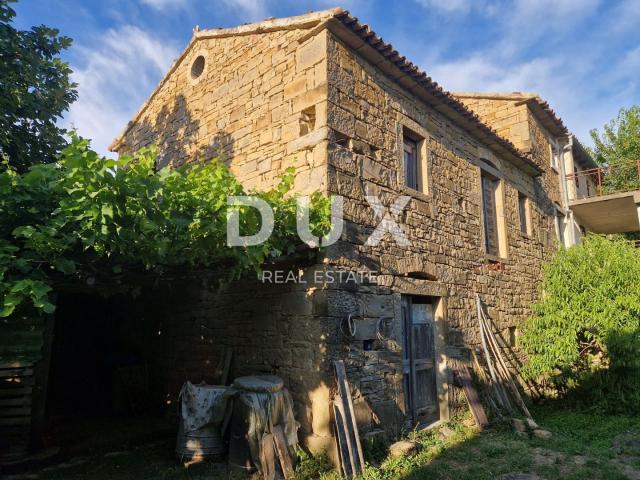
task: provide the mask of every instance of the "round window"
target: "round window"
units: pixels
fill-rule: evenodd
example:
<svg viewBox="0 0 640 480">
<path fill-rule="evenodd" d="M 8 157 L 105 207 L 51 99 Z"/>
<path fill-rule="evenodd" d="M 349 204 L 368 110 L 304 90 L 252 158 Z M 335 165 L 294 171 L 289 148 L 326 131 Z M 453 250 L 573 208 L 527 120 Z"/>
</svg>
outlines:
<svg viewBox="0 0 640 480">
<path fill-rule="evenodd" d="M 191 78 L 195 80 L 196 79 L 201 76 L 204 70 L 205 64 L 205 60 L 204 56 L 200 55 L 198 56 L 197 56 L 193 63 L 191 67 Z"/>
</svg>

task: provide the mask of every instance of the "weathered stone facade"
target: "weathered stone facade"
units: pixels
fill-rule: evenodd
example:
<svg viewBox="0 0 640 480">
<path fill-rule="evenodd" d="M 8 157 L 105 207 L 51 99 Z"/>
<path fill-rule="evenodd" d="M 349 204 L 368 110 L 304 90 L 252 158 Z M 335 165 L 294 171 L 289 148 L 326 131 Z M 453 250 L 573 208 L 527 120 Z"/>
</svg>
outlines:
<svg viewBox="0 0 640 480">
<path fill-rule="evenodd" d="M 596 189 L 593 179 L 585 175 L 576 180 L 566 176 L 597 166 L 588 154 L 544 100 L 534 94 L 514 92 L 510 94 L 461 92 L 453 94 L 503 137 L 509 140 L 522 151 L 529 154 L 543 172 L 539 179 L 540 185 L 538 190 L 542 197 L 546 196 L 549 215 L 554 215 L 559 211 L 564 218 L 562 225 L 566 231 L 563 237 L 567 246 L 578 243 L 584 229 L 570 211 L 569 200 L 575 198 L 578 192 L 585 194 Z"/>
<path fill-rule="evenodd" d="M 293 392 L 305 440 L 314 449 L 331 448 L 330 401 L 333 387 L 331 360 L 344 358 L 354 395 L 358 420 L 363 429 L 381 428 L 392 434 L 403 424 L 407 413 L 404 390 L 402 296 L 428 297 L 434 306 L 435 370 L 440 419 L 447 417 L 452 378 L 448 363 L 450 356 L 468 361 L 468 349 L 479 346 L 475 298 L 479 294 L 503 339 L 512 339 L 536 299 L 542 264 L 556 248 L 553 217 L 548 208 L 560 194 L 546 163 L 536 159 L 537 166 L 478 121 L 455 100 L 430 81 L 412 71 L 399 56 L 380 54 L 386 47 L 375 37 L 356 34 L 359 24 L 339 9 L 286 20 L 272 20 L 235 29 L 197 32 L 191 44 L 124 134 L 113 145 L 118 152 L 126 152 L 157 142 L 164 162 L 177 164 L 213 154 L 222 145 L 228 166 L 249 187 L 272 185 L 287 166 L 296 167 L 298 192 L 317 190 L 344 197 L 345 226 L 341 240 L 322 253 L 313 265 L 304 266 L 306 283 L 276 285 L 249 279 L 215 294 L 198 285 L 187 285 L 158 300 L 151 316 L 165 327 L 157 352 L 166 352 L 163 367 L 166 392 L 174 393 L 185 376 L 196 380 L 221 357 L 221 345 L 234 347 L 234 374 L 272 372 L 282 376 Z M 365 243 L 380 221 L 365 199 L 376 195 L 387 209 L 400 195 L 409 195 L 409 204 L 396 218 L 410 244 L 402 247 L 388 235 L 372 247 Z M 497 197 L 501 248 L 499 256 L 486 254 L 481 175 L 487 174 L 500 184 Z M 404 186 L 402 154 L 404 131 L 419 139 L 421 192 Z M 376 278 L 340 282 L 313 281 L 313 274 L 341 270 L 375 272 Z M 523 145 L 539 136 L 535 126 L 516 125 Z M 527 197 L 529 231 L 522 232 L 518 201 Z M 198 79 L 191 78 L 192 63 L 201 54 L 205 59 L 204 71 Z M 345 320 L 351 317 L 356 332 L 345 332 Z"/>
<path fill-rule="evenodd" d="M 211 31 L 195 33 L 195 44 L 177 62 L 120 140 L 111 146 L 120 153 L 126 153 L 150 144 L 158 144 L 161 166 L 217 157 L 223 160 L 248 189 L 276 184 L 286 167 L 296 167 L 296 191 L 313 191 L 326 189 L 326 143 L 321 132 L 326 132 L 326 98 L 327 86 L 325 33 L 321 32 L 305 40 L 307 29 L 283 29 L 271 31 L 233 34 Z M 200 56 L 205 59 L 204 71 L 194 80 L 191 70 L 194 60 Z M 313 136 L 303 136 L 304 130 L 315 131 Z"/>
</svg>

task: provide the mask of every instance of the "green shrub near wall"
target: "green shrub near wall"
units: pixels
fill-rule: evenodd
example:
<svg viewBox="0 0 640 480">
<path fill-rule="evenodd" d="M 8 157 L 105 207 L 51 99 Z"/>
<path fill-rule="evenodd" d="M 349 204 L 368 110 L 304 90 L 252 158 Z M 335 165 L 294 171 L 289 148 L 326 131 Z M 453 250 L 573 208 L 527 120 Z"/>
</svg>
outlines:
<svg viewBox="0 0 640 480">
<path fill-rule="evenodd" d="M 88 141 L 73 135 L 70 143 L 62 152 L 56 164 L 33 165 L 26 173 L 19 173 L 5 161 L 0 163 L 0 318 L 11 316 L 22 308 L 32 308 L 47 313 L 54 312 L 53 295 L 57 286 L 64 284 L 93 288 L 97 292 L 108 294 L 111 287 L 135 290 L 142 275 L 159 277 L 171 269 L 221 269 L 226 277 L 220 279 L 221 283 L 261 267 L 268 260 L 295 252 L 301 244 L 296 228 L 296 198 L 292 191 L 295 170 L 287 169 L 276 186 L 266 191 L 246 191 L 223 163 L 215 159 L 171 169 L 156 170 L 156 150 L 147 148 L 115 160 L 102 157 L 90 149 Z M 262 244 L 236 247 L 227 244 L 227 218 L 231 209 L 240 209 L 240 234 L 245 235 L 256 233 L 263 222 L 258 210 L 250 207 L 228 207 L 228 196 L 255 195 L 272 207 L 274 218 L 273 234 Z M 331 200 L 317 191 L 311 198 L 309 215 L 311 232 L 319 236 L 329 231 Z"/>
<path fill-rule="evenodd" d="M 534 314 L 524 326 L 521 343 L 530 358 L 523 372 L 530 378 L 536 379 L 554 388 L 562 396 L 578 404 L 611 411 L 637 411 L 640 407 L 640 250 L 622 238 L 612 239 L 597 235 L 588 235 L 581 244 L 567 249 L 561 249 L 545 268 L 541 301 L 533 307 Z"/>
</svg>

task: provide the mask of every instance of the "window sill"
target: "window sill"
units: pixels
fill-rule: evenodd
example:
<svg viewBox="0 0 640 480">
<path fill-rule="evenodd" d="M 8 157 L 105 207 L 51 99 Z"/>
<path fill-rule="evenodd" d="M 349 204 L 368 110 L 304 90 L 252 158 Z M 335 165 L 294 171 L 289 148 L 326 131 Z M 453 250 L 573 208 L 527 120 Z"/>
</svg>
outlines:
<svg viewBox="0 0 640 480">
<path fill-rule="evenodd" d="M 405 186 L 407 185 L 402 185 L 400 189 L 401 193 L 412 197 L 426 202 L 431 202 L 431 198 L 430 194 Z"/>
<path fill-rule="evenodd" d="M 485 257 L 486 263 L 505 263 L 508 259 L 505 257 L 496 256 L 485 252 Z"/>
</svg>

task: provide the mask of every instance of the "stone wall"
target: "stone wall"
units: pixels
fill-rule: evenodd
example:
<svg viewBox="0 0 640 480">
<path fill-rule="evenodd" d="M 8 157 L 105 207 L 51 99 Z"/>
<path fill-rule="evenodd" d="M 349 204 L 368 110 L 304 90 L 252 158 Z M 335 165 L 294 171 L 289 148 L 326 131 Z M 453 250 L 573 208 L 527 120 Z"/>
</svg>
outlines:
<svg viewBox="0 0 640 480">
<path fill-rule="evenodd" d="M 227 163 L 248 188 L 273 184 L 287 166 L 296 166 L 296 191 L 320 190 L 344 196 L 345 229 L 340 241 L 323 252 L 324 259 L 308 270 L 371 270 L 378 280 L 341 283 L 268 285 L 247 279 L 218 294 L 195 282 L 174 286 L 155 301 L 147 316 L 158 325 L 153 347 L 165 393 L 173 396 L 184 379 L 206 378 L 225 346 L 233 347 L 235 358 L 233 376 L 263 372 L 280 374 L 293 392 L 305 440 L 312 449 L 331 448 L 330 402 L 332 385 L 331 360 L 344 358 L 354 394 L 356 413 L 364 432 L 379 427 L 392 434 L 405 422 L 400 304 L 402 294 L 429 296 L 444 302 L 438 325 L 439 360 L 450 356 L 468 360 L 468 348 L 479 344 L 474 296 L 479 293 L 503 338 L 508 339 L 527 316 L 535 299 L 543 261 L 555 250 L 555 236 L 548 206 L 555 193 L 548 182 L 535 180 L 505 158 L 501 158 L 445 116 L 397 84 L 340 42 L 330 30 L 308 31 L 297 29 L 198 40 L 161 86 L 117 149 L 122 153 L 155 142 L 159 144 L 162 162 L 176 164 L 210 156 L 221 146 Z M 490 258 L 484 250 L 480 180 L 483 169 L 502 180 L 505 258 Z M 377 246 L 364 246 L 378 222 L 364 196 L 377 195 L 387 207 L 401 193 L 412 198 L 398 220 L 411 244 L 403 248 L 386 236 Z M 424 192 L 411 191 L 402 185 L 402 128 L 422 135 Z M 518 192 L 531 198 L 531 235 L 519 231 Z M 200 53 L 207 60 L 202 81 L 189 80 L 191 64 Z M 439 393 L 446 398 L 452 374 L 439 366 Z M 350 315 L 357 318 L 358 333 L 354 338 L 344 333 L 344 321 Z"/>
<path fill-rule="evenodd" d="M 332 35 L 328 42 L 329 192 L 345 196 L 346 229 L 341 243 L 329 249 L 328 258 L 331 264 L 354 269 L 368 268 L 391 279 L 375 287 L 366 285 L 329 294 L 330 312 L 336 322 L 350 314 L 360 314 L 364 323 L 383 316 L 392 318 L 387 342 L 374 342 L 374 350 L 365 350 L 363 341 L 355 340 L 342 344 L 334 355 L 348 358 L 348 373 L 358 393 L 371 408 L 372 424 L 377 416 L 386 427 L 404 411 L 399 300 L 401 293 L 446 296 L 446 324 L 443 329 L 447 351 L 452 356 L 465 357 L 465 347 L 477 347 L 479 343 L 476 314 L 475 295 L 480 294 L 501 334 L 508 341 L 516 327 L 530 314 L 530 306 L 537 298 L 542 264 L 556 249 L 552 218 L 548 216 L 549 188 L 521 171 L 504 158 L 499 158 L 457 125 L 391 80 Z M 497 261 L 484 254 L 480 181 L 481 168 L 501 178 L 504 186 L 504 213 L 506 229 L 507 255 Z M 410 241 L 409 247 L 401 247 L 388 237 L 375 247 L 364 246 L 364 242 L 377 223 L 372 210 L 365 201 L 365 195 L 378 195 L 387 206 L 400 194 L 411 195 L 410 202 L 399 220 Z M 428 179 L 426 192 L 411 191 L 402 185 L 401 156 L 403 126 L 425 137 Z M 532 235 L 523 234 L 519 229 L 518 192 L 526 194 L 531 200 Z M 424 279 L 408 278 L 417 273 Z"/>
<path fill-rule="evenodd" d="M 160 165 L 175 165 L 218 156 L 222 158 L 248 190 L 255 187 L 265 188 L 276 183 L 287 167 L 295 167 L 297 191 L 325 190 L 326 186 L 326 36 L 324 32 L 311 36 L 304 28 L 233 36 L 207 37 L 197 40 L 169 74 L 149 100 L 115 149 L 121 155 L 151 144 L 159 145 Z M 198 56 L 204 56 L 204 70 L 197 79 L 192 78 L 192 65 Z"/>
<path fill-rule="evenodd" d="M 207 275 L 201 280 L 172 280 L 153 289 L 145 290 L 137 303 L 142 307 L 135 329 L 137 338 L 144 338 L 142 353 L 149 367 L 154 399 L 161 399 L 170 405 L 175 404 L 180 388 L 185 381 L 215 383 L 219 382 L 216 372 L 228 347 L 233 351 L 229 380 L 245 375 L 272 374 L 280 376 L 294 397 L 296 418 L 301 424 L 301 438 L 305 439 L 315 431 L 331 439 L 331 428 L 328 417 L 329 389 L 333 375 L 326 354 L 330 339 L 336 337 L 335 326 L 328 324 L 326 292 L 311 282 L 318 267 L 309 266 L 292 268 L 299 280 L 277 285 L 251 276 L 221 289 L 214 279 Z"/>
<path fill-rule="evenodd" d="M 511 142 L 522 151 L 530 153 L 532 159 L 543 172 L 541 176 L 537 179 L 539 200 L 546 205 L 545 208 L 549 215 L 553 215 L 553 203 L 563 205 L 561 190 L 561 184 L 560 171 L 551 167 L 551 143 L 554 139 L 563 143 L 564 139 L 556 138 L 543 127 L 540 122 L 533 114 L 525 102 L 506 98 L 461 97 L 460 101 L 481 118 L 483 122 L 492 127 L 500 135 Z"/>
</svg>

